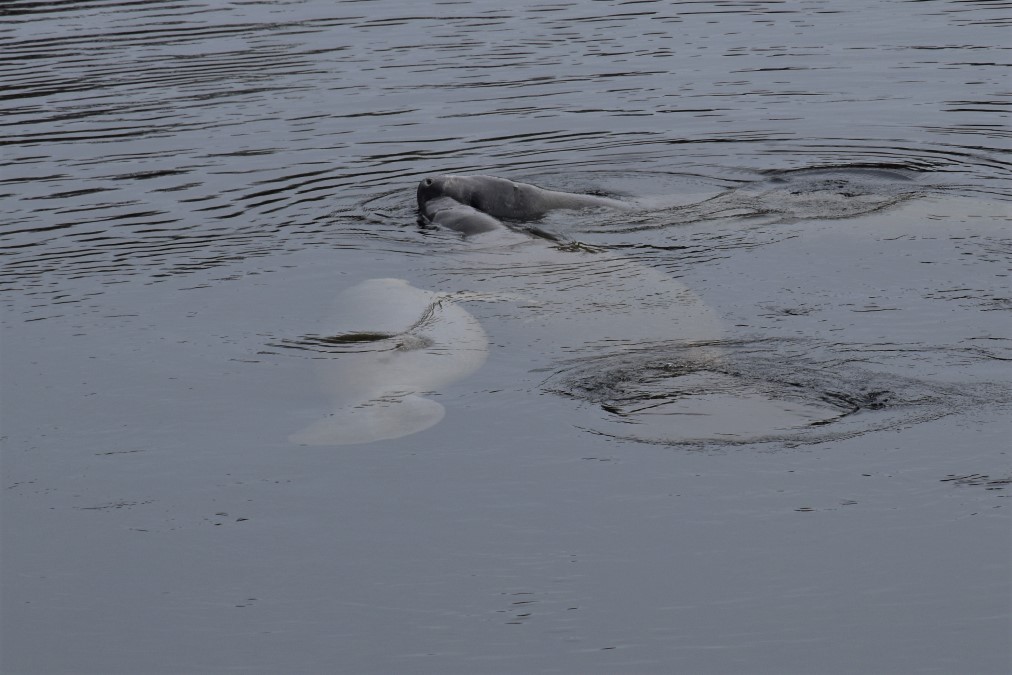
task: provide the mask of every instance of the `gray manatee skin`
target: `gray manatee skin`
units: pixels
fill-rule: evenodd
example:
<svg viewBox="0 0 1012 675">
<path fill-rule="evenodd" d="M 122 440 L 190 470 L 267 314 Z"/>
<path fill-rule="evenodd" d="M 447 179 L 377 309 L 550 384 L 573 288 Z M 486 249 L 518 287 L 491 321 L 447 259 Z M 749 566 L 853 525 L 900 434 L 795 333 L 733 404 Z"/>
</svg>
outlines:
<svg viewBox="0 0 1012 675">
<path fill-rule="evenodd" d="M 436 225 L 459 232 L 465 235 L 473 235 L 498 229 L 503 227 L 503 223 L 499 220 L 470 206 L 461 203 L 450 197 L 442 196 L 423 201 L 419 198 L 419 212 L 424 224 Z"/>
<path fill-rule="evenodd" d="M 575 210 L 593 208 L 628 209 L 629 205 L 620 201 L 604 197 L 554 191 L 497 177 L 480 175 L 469 176 L 455 175 L 444 175 L 424 178 L 416 189 L 419 212 L 427 222 L 468 234 L 488 231 L 502 224 L 495 219 L 519 221 L 537 220 L 554 210 Z M 456 202 L 456 206 L 446 199 Z"/>
</svg>

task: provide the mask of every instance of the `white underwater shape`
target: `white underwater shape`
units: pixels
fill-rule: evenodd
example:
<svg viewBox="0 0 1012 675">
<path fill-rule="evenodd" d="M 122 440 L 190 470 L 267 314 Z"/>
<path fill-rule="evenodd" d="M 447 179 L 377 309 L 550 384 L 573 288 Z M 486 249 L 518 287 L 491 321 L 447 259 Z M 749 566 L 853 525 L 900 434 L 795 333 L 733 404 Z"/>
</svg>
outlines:
<svg viewBox="0 0 1012 675">
<path fill-rule="evenodd" d="M 369 332 L 390 337 L 321 360 L 320 376 L 325 393 L 333 399 L 335 406 L 331 414 L 289 437 L 291 443 L 315 446 L 335 446 L 398 438 L 422 431 L 437 424 L 445 415 L 445 407 L 425 395 L 474 372 L 484 364 L 488 351 L 488 340 L 484 330 L 473 316 L 451 300 L 449 295 L 416 288 L 403 279 L 371 279 L 340 293 L 331 323 L 324 327 L 326 336 Z"/>
</svg>

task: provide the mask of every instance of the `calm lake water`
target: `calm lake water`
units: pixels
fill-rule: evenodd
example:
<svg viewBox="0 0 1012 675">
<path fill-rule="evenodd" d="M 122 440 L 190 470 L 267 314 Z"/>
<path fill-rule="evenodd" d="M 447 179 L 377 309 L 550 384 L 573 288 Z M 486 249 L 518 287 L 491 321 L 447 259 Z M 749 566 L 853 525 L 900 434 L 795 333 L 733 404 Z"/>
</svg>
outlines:
<svg viewBox="0 0 1012 675">
<path fill-rule="evenodd" d="M 387 673 L 1007 673 L 1012 666 L 1010 331 L 1009 3 L 989 0 L 440 2 L 10 0 L 0 6 L 2 145 L 0 160 L 2 531 L 0 670 L 12 674 Z M 629 201 L 629 213 L 554 213 L 537 225 L 560 242 L 511 229 L 469 238 L 416 223 L 415 187 L 425 175 L 480 173 Z M 431 419 L 393 439 L 362 421 L 370 385 L 406 376 Z M 395 323 L 410 293 L 440 301 L 437 342 L 375 347 L 361 336 Z M 347 414 L 342 443 L 306 443 L 299 430 Z M 370 292 L 380 278 L 405 279 L 388 294 Z M 390 332 L 412 337 L 411 319 Z"/>
</svg>

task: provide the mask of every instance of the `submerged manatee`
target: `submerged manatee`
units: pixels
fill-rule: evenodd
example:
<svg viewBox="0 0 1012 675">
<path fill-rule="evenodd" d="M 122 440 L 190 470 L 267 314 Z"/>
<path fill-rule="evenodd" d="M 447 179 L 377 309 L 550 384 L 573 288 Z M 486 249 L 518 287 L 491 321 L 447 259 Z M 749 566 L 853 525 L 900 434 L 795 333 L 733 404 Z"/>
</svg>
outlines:
<svg viewBox="0 0 1012 675">
<path fill-rule="evenodd" d="M 468 235 L 491 231 L 503 227 L 502 222 L 497 219 L 474 208 L 461 203 L 452 198 L 443 196 L 426 200 L 424 204 L 419 200 L 420 213 L 426 224 L 436 225 Z"/>
<path fill-rule="evenodd" d="M 550 190 L 497 177 L 480 175 L 468 176 L 454 175 L 423 178 L 417 189 L 417 199 L 420 216 L 426 222 L 469 234 L 489 231 L 501 225 L 499 219 L 518 221 L 539 220 L 551 211 L 595 208 L 628 209 L 629 205 L 618 200 L 592 195 L 576 194 Z"/>
<path fill-rule="evenodd" d="M 758 219 L 774 222 L 806 220 L 830 220 L 850 218 L 890 208 L 922 194 L 924 190 L 914 171 L 879 166 L 843 165 L 762 172 L 759 180 L 744 183 L 697 201 L 668 204 L 672 195 L 623 201 L 600 196 L 553 191 L 492 176 L 443 175 L 423 179 L 416 190 L 420 221 L 470 235 L 499 229 L 505 220 L 514 224 L 537 222 L 555 210 L 603 209 L 621 214 L 616 218 L 582 220 L 575 227 L 589 227 L 594 234 L 638 231 L 732 219 L 753 224 Z M 563 237 L 527 225 L 521 229 L 556 240 Z"/>
<path fill-rule="evenodd" d="M 751 366 L 768 358 L 744 349 L 748 359 L 727 351 L 735 345 L 722 339 L 719 316 L 693 291 L 660 266 L 650 249 L 621 254 L 607 248 L 549 246 L 527 237 L 500 237 L 460 240 L 457 249 L 435 259 L 434 284 L 459 294 L 440 294 L 414 288 L 400 280 L 371 280 L 342 294 L 342 327 L 315 341 L 335 356 L 325 360 L 324 377 L 336 404 L 334 413 L 291 438 L 300 444 L 331 445 L 397 438 L 428 428 L 443 418 L 444 409 L 423 394 L 471 373 L 482 364 L 489 345 L 483 329 L 471 315 L 449 301 L 467 290 L 469 299 L 501 303 L 496 311 L 483 317 L 498 342 L 529 350 L 525 357 L 531 373 L 517 375 L 522 389 L 541 385 L 547 391 L 599 404 L 584 428 L 615 437 L 668 444 L 755 442 L 759 439 L 821 439 L 827 436 L 807 428 L 848 434 L 899 401 L 855 388 L 836 395 L 814 381 L 808 392 L 796 372 L 788 385 L 778 386 L 775 376 L 749 375 Z M 603 208 L 622 211 L 604 225 L 613 231 L 651 226 L 650 217 L 662 226 L 726 218 L 831 219 L 877 211 L 918 194 L 914 181 L 898 176 L 815 169 L 781 174 L 691 204 L 651 209 L 602 197 L 558 192 L 490 176 L 445 176 L 425 178 L 416 189 L 420 217 L 426 222 L 466 234 L 510 230 L 502 224 L 538 220 L 553 210 Z M 546 372 L 556 372 L 549 383 L 534 383 Z M 590 376 L 577 368 L 573 363 L 590 365 Z M 380 322 L 368 318 L 380 309 Z"/>
<path fill-rule="evenodd" d="M 400 279 L 369 279 L 341 293 L 333 313 L 335 318 L 322 335 L 307 336 L 295 347 L 319 352 L 323 364 L 320 373 L 323 386 L 334 402 L 334 412 L 289 438 L 295 444 L 321 446 L 360 443 L 403 437 L 431 427 L 443 419 L 445 408 L 424 395 L 474 372 L 484 363 L 489 348 L 486 334 L 475 318 L 443 294 L 419 289 Z"/>
<path fill-rule="evenodd" d="M 932 420 L 1008 395 L 895 374 L 891 363 L 877 361 L 884 351 L 897 360 L 892 344 L 824 343 L 811 335 L 791 341 L 778 336 L 721 337 L 720 317 L 681 279 L 692 266 L 729 256 L 729 251 L 784 239 L 747 237 L 757 223 L 812 222 L 811 233 L 838 245 L 833 221 L 843 219 L 879 236 L 898 219 L 912 224 L 930 221 L 936 205 L 917 198 L 932 192 L 914 171 L 856 165 L 771 172 L 704 198 L 671 205 L 637 199 L 617 214 L 575 219 L 586 232 L 620 235 L 617 246 L 549 246 L 529 238 L 484 237 L 450 242 L 453 255 L 436 257 L 438 283 L 518 300 L 482 317 L 495 342 L 521 351 L 529 372 L 517 374 L 516 390 L 552 392 L 576 403 L 570 414 L 553 417 L 590 433 L 639 443 L 700 447 L 776 443 L 790 446 L 846 439 Z M 553 208 L 612 207 L 612 200 L 533 189 L 536 200 L 527 200 L 522 185 L 489 177 L 448 176 L 426 179 L 417 187 L 420 214 L 435 224 L 469 234 L 498 229 L 501 222 L 540 218 Z M 679 233 L 686 245 L 673 246 L 666 237 L 642 235 L 629 242 L 622 233 L 690 225 Z M 818 326 L 798 322 L 796 334 L 817 333 Z M 863 352 L 862 366 L 853 365 L 853 352 Z M 670 249 L 686 249 L 685 255 L 667 255 Z M 816 240 L 802 251 L 821 250 Z"/>
</svg>

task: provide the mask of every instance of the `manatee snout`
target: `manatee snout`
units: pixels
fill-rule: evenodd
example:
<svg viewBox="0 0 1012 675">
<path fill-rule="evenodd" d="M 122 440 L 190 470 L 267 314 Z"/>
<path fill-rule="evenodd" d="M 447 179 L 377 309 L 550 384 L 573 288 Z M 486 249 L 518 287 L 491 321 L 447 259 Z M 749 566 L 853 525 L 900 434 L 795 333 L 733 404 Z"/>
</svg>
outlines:
<svg viewBox="0 0 1012 675">
<path fill-rule="evenodd" d="M 417 190 L 417 201 L 419 209 L 424 209 L 425 203 L 441 194 L 440 179 L 435 177 L 427 177 L 420 181 Z"/>
<path fill-rule="evenodd" d="M 437 176 L 429 176 L 422 179 L 417 190 L 418 207 L 423 210 L 426 203 L 440 198 L 449 197 L 462 204 L 483 210 L 480 204 L 474 202 L 481 201 L 482 195 L 476 188 L 473 177 L 446 174 Z"/>
</svg>

